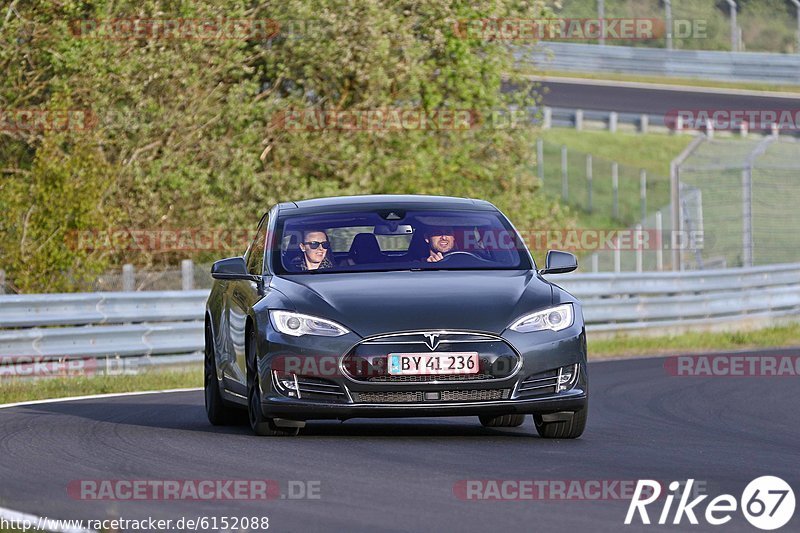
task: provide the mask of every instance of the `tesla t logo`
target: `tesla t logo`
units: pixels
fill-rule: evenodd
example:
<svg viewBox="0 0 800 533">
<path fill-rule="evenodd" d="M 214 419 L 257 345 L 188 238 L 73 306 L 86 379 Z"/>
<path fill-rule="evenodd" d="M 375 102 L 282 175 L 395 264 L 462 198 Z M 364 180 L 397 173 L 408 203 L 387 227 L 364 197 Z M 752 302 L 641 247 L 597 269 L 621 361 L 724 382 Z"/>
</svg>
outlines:
<svg viewBox="0 0 800 533">
<path fill-rule="evenodd" d="M 426 343 L 432 352 L 436 349 L 439 344 L 439 339 L 438 341 L 439 333 L 427 333 L 422 335 L 426 338 Z"/>
</svg>

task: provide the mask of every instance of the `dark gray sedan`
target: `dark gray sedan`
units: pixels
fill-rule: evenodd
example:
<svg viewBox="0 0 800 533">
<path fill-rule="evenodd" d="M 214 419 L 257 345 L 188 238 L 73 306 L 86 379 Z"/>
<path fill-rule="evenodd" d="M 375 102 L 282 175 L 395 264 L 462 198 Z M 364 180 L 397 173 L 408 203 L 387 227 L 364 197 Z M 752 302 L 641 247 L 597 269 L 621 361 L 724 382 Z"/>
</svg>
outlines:
<svg viewBox="0 0 800 533">
<path fill-rule="evenodd" d="M 273 207 L 261 220 L 254 240 L 243 256 L 220 260 L 211 267 L 215 281 L 205 313 L 205 404 L 211 424 L 232 424 L 244 419 L 245 408 L 253 430 L 260 435 L 296 435 L 308 420 L 365 417 L 475 416 L 487 427 L 521 426 L 526 414 L 532 414 L 538 434 L 548 438 L 575 438 L 582 434 L 587 420 L 588 394 L 586 338 L 580 303 L 570 294 L 541 275 L 570 272 L 578 266 L 573 254 L 549 250 L 544 269 L 538 269 L 518 233 L 499 209 L 485 201 L 450 197 L 381 195 L 329 198 L 282 203 Z"/>
</svg>

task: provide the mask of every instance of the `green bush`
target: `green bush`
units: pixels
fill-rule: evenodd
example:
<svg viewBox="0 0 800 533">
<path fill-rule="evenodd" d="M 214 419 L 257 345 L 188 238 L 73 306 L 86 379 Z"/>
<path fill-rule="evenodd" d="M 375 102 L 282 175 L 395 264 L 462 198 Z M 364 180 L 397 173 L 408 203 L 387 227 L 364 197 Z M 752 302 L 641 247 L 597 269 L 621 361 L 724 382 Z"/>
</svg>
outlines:
<svg viewBox="0 0 800 533">
<path fill-rule="evenodd" d="M 35 0 L 17 3 L 0 14 L 0 109 L 91 109 L 99 119 L 93 127 L 78 131 L 0 131 L 0 206 L 3 210 L 0 256 L 11 283 L 22 292 L 82 290 L 97 272 L 129 262 L 149 268 L 170 265 L 189 255 L 201 262 L 229 252 L 192 254 L 128 249 L 85 250 L 68 244 L 75 231 L 112 229 L 251 228 L 274 202 L 328 195 L 376 193 L 423 193 L 474 196 L 489 199 L 505 209 L 519 227 L 531 227 L 552 216 L 549 226 L 569 220 L 569 213 L 539 195 L 533 165 L 535 130 L 481 127 L 465 130 L 291 132 L 277 127 L 275 116 L 291 109 L 358 110 L 399 107 L 476 110 L 483 115 L 514 105 L 533 105 L 537 99 L 517 74 L 505 44 L 461 37 L 454 32 L 455 21 L 474 18 L 547 16 L 544 2 L 503 1 L 399 3 L 328 1 L 249 2 L 238 0 L 173 1 Z M 275 19 L 288 30 L 269 40 L 147 38 L 109 39 L 72 35 L 75 20 L 124 18 Z M 504 75 L 525 90 L 506 94 L 500 90 Z"/>
</svg>

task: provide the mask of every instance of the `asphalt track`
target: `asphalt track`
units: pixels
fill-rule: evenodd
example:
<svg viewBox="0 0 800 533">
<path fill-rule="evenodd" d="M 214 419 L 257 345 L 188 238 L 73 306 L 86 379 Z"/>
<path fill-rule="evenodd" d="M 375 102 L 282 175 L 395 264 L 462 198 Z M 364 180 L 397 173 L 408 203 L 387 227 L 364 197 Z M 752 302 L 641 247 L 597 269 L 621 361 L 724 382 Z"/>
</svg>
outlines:
<svg viewBox="0 0 800 533">
<path fill-rule="evenodd" d="M 778 110 L 783 109 L 800 110 L 800 95 L 792 98 L 747 94 L 729 94 L 710 92 L 714 90 L 695 88 L 691 90 L 616 86 L 612 84 L 593 84 L 590 80 L 579 83 L 546 81 L 541 82 L 544 105 L 554 107 L 577 108 L 595 110 L 666 115 L 669 111 L 682 110 Z"/>
<path fill-rule="evenodd" d="M 202 391 L 85 400 L 14 407 L 0 410 L 0 506 L 55 519 L 172 518 L 206 516 L 269 516 L 271 531 L 648 531 L 755 531 L 738 511 L 725 526 L 660 526 L 622 526 L 629 501 L 466 501 L 453 494 L 458 480 L 632 480 L 647 478 L 668 481 L 692 478 L 703 481 L 712 497 L 727 492 L 738 498 L 748 481 L 763 475 L 778 475 L 797 490 L 800 485 L 800 400 L 797 377 L 745 378 L 670 377 L 661 358 L 591 363 L 591 407 L 588 426 L 582 438 L 570 442 L 538 439 L 530 419 L 518 429 L 483 429 L 474 418 L 384 420 L 310 423 L 298 438 L 257 438 L 244 427 L 215 428 L 206 423 Z M 277 499 L 266 501 L 86 501 L 69 497 L 66 488 L 71 481 L 85 479 L 171 480 L 180 479 L 278 479 L 284 493 L 287 480 L 320 481 L 320 498 L 312 500 Z M 782 531 L 799 530 L 799 510 Z M 650 514 L 656 520 L 660 506 Z"/>
</svg>

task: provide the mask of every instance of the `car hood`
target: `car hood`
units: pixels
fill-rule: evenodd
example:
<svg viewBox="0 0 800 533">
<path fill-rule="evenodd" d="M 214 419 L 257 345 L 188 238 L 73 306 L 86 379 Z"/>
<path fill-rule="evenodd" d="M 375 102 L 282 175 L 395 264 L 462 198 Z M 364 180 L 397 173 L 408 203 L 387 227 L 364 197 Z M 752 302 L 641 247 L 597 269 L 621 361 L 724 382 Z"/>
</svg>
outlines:
<svg viewBox="0 0 800 533">
<path fill-rule="evenodd" d="M 298 312 L 330 319 L 340 323 L 363 337 L 390 332 L 439 329 L 481 331 L 499 334 L 515 319 L 528 312 L 545 308 L 552 303 L 552 288 L 532 271 L 510 271 L 411 271 L 296 275 L 272 278 L 271 286 L 287 296 Z"/>
</svg>

